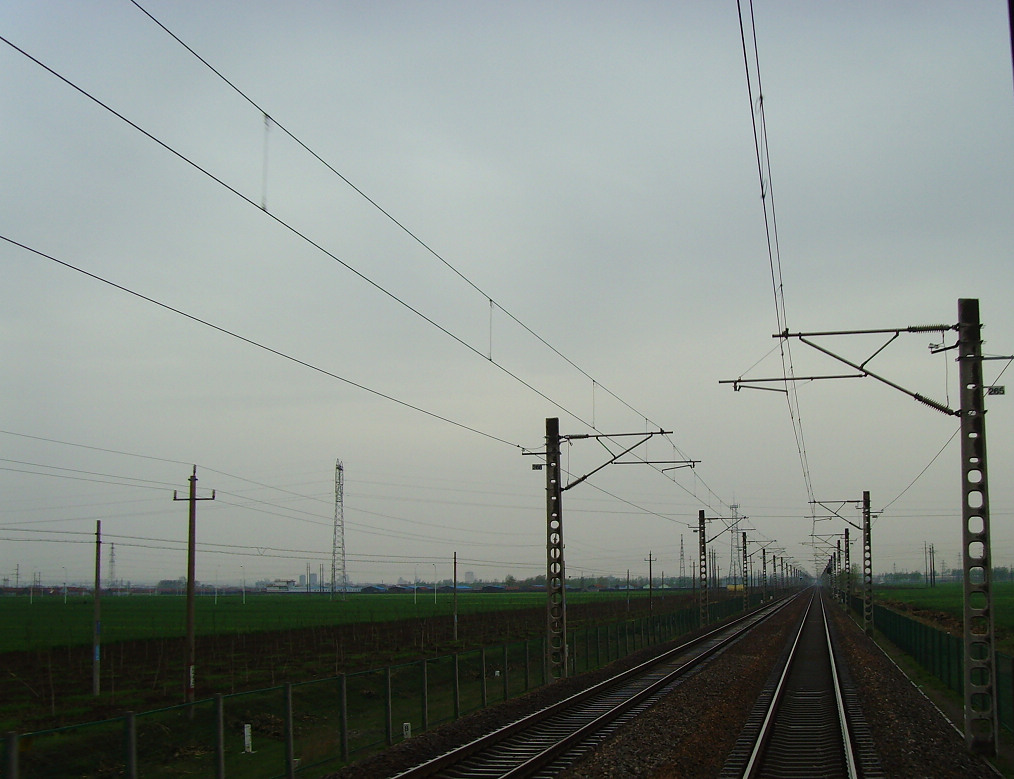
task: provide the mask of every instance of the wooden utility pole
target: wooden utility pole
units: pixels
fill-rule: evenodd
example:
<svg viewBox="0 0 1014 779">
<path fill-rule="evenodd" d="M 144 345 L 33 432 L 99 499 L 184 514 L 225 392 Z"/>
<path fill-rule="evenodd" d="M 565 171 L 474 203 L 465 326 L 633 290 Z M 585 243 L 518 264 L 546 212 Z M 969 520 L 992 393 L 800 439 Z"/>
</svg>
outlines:
<svg viewBox="0 0 1014 779">
<path fill-rule="evenodd" d="M 188 555 L 186 607 L 186 631 L 187 653 L 186 673 L 184 682 L 186 703 L 193 703 L 195 696 L 195 674 L 196 656 L 195 633 L 195 548 L 196 526 L 196 501 L 201 500 L 215 500 L 214 490 L 210 498 L 198 498 L 196 494 L 197 477 L 196 472 L 196 465 L 194 465 L 192 475 L 189 479 L 190 485 L 188 498 L 179 498 L 174 489 L 173 500 L 187 500 L 189 504 Z"/>
<path fill-rule="evenodd" d="M 653 612 L 653 582 L 652 563 L 658 559 L 653 557 L 651 552 L 649 549 L 649 557 L 644 559 L 649 563 L 649 617 Z"/>
<path fill-rule="evenodd" d="M 100 693 L 100 650 L 101 616 L 100 594 L 101 590 L 101 520 L 96 520 L 96 531 L 94 577 L 93 643 L 93 659 L 92 694 L 97 697 Z"/>
</svg>

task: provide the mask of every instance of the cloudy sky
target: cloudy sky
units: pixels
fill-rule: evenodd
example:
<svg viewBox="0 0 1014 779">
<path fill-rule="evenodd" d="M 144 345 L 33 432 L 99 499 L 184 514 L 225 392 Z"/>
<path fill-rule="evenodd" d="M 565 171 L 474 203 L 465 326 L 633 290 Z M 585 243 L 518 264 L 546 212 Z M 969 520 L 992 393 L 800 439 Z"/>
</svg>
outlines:
<svg viewBox="0 0 1014 779">
<path fill-rule="evenodd" d="M 649 554 L 668 577 L 693 570 L 696 516 L 744 516 L 751 540 L 813 566 L 812 534 L 841 534 L 847 525 L 808 501 L 828 501 L 854 522 L 863 489 L 873 494 L 875 570 L 922 570 L 924 542 L 936 545 L 938 567 L 961 561 L 957 421 L 870 379 L 799 383 L 796 396 L 730 387 L 723 379 L 782 376 L 779 303 L 791 332 L 955 324 L 958 298 L 979 298 L 988 355 L 1014 354 L 1014 98 L 1006 4 L 999 0 L 865 3 L 755 2 L 757 57 L 747 19 L 747 74 L 736 2 L 215 2 L 193 1 L 7 2 L 0 3 L 0 264 L 0 576 L 88 582 L 96 519 L 115 550 L 115 577 L 146 582 L 185 574 L 186 488 L 195 463 L 203 502 L 198 507 L 198 580 L 227 582 L 330 571 L 337 459 L 343 462 L 348 573 L 354 582 L 450 577 L 452 554 L 480 578 L 545 572 L 545 475 L 532 470 L 551 416 L 568 435 L 666 430 L 634 453 L 645 460 L 697 460 L 696 469 L 611 465 L 564 495 L 566 558 L 571 575 L 647 575 Z M 930 353 L 954 333 L 902 334 L 868 366 L 906 388 L 958 408 L 954 352 Z M 987 422 L 994 563 L 1014 563 L 1014 410 L 1003 396 L 990 398 Z M 565 443 L 564 465 L 577 478 L 635 439 Z M 849 371 L 793 341 L 786 361 L 798 377 Z M 880 349 L 887 336 L 829 338 L 826 346 L 859 363 Z M 754 145 L 761 89 L 767 128 L 766 214 Z M 984 364 L 988 384 L 1014 379 L 999 359 Z M 723 572 L 730 553 L 727 533 L 716 540 Z"/>
</svg>

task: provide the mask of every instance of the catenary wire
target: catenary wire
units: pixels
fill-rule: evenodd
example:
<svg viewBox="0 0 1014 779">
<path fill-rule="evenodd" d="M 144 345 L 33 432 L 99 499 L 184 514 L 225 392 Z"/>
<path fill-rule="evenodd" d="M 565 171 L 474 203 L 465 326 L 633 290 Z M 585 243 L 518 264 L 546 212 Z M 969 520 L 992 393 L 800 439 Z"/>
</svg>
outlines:
<svg viewBox="0 0 1014 779">
<path fill-rule="evenodd" d="M 755 19 L 752 0 L 750 4 L 750 19 L 758 94 L 755 111 L 747 40 L 741 0 L 737 0 L 741 40 L 748 96 L 750 104 L 755 153 L 765 226 L 766 246 L 779 335 L 787 330 L 780 252 L 777 240 L 777 224 L 771 176 L 770 159 L 763 102 L 763 95 Z M 808 500 L 812 501 L 814 495 L 802 425 L 790 348 L 785 339 L 779 338 L 787 405 Z M 757 113 L 761 117 L 758 124 Z"/>
<path fill-rule="evenodd" d="M 488 361 L 497 368 L 553 405 L 587 426 L 593 427 L 578 414 L 547 395 L 504 366 L 486 357 L 477 349 L 368 277 L 274 214 L 262 210 L 277 223 L 336 262 L 464 347 Z M 4 240 L 78 271 L 201 323 L 330 376 L 443 421 L 508 445 L 524 449 L 520 446 L 412 405 L 316 367 L 185 313 L 97 276 L 4 236 L 0 236 Z M 70 80 L 1 35 L 1 41 L 79 93 L 119 119 L 250 205 L 260 208 L 254 201 L 239 191 Z M 725 502 L 699 477 L 694 475 L 723 506 Z M 671 481 L 691 496 L 703 503 L 696 495 L 675 480 L 674 475 Z M 658 467 L 652 466 L 653 470 L 663 473 Z"/>
<path fill-rule="evenodd" d="M 270 113 L 152 14 L 135 0 L 131 0 L 133 5 L 253 107 L 294 142 L 348 186 L 399 229 L 489 302 L 491 309 L 496 308 L 568 364 L 628 409 L 641 417 L 648 418 L 588 373 L 486 292 L 385 208 L 283 125 Z M 651 422 L 657 429 L 662 427 L 656 423 Z M 590 427 L 597 430 L 592 422 Z"/>
<path fill-rule="evenodd" d="M 523 448 L 506 440 L 439 415 L 364 386 L 222 328 L 91 273 L 5 236 L 0 237 L 8 242 L 133 295 L 292 361 L 437 419 L 511 446 Z M 91 94 L 1 35 L 0 40 L 81 94 L 249 204 L 257 206 L 252 200 Z M 278 223 L 349 270 L 368 283 L 473 352 L 482 356 L 478 350 L 375 282 L 275 215 L 267 213 Z M 571 411 L 495 361 L 490 361 L 498 368 L 540 396 L 584 424 L 589 425 L 577 412 Z M 611 497 L 622 500 L 608 491 L 595 487 Z M 679 487 L 694 497 L 692 493 L 673 479 Z M 719 497 L 705 485 L 712 494 Z M 635 507 L 630 501 L 623 501 Z"/>
<path fill-rule="evenodd" d="M 236 339 L 351 386 L 430 417 L 491 440 L 516 448 L 522 447 L 496 435 L 486 432 L 417 406 L 393 396 L 371 388 L 261 343 L 145 295 L 5 236 L 0 234 L 0 239 L 34 254 L 108 285 L 121 291 Z"/>
<path fill-rule="evenodd" d="M 262 115 L 265 121 L 276 127 L 373 207 L 394 225 L 471 287 L 490 304 L 491 314 L 494 306 L 538 341 L 593 383 L 593 388 L 600 388 L 626 408 L 652 424 L 655 428 L 662 429 L 662 427 L 592 376 L 481 288 L 420 237 L 292 132 L 206 59 L 135 0 L 131 0 L 132 4 Z M 695 478 L 723 505 L 727 505 L 705 480 L 695 473 Z M 593 420 L 589 423 L 574 413 L 558 405 L 562 409 L 593 429 L 597 429 Z M 666 433 L 666 437 L 683 459 L 690 459 Z M 492 358 L 492 348 L 486 359 L 500 367 Z M 262 211 L 266 209 L 262 201 Z"/>
<path fill-rule="evenodd" d="M 560 410 L 568 414 L 583 424 L 589 425 L 577 412 L 572 411 L 496 361 L 489 359 L 478 349 L 336 255 L 298 229 L 270 211 L 265 211 L 253 200 L 232 186 L 93 95 L 6 38 L 0 35 L 1 41 L 73 89 L 166 150 L 248 204 L 256 208 L 292 234 L 322 253 L 388 298 L 400 305 L 468 350 L 477 355 Z M 27 248 L 10 239 L 4 239 Z"/>
</svg>

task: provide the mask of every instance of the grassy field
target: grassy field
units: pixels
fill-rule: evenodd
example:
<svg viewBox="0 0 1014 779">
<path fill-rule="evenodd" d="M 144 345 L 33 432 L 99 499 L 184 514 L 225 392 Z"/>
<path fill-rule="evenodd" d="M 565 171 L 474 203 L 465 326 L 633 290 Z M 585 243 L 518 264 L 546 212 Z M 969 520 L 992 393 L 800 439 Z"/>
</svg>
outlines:
<svg viewBox="0 0 1014 779">
<path fill-rule="evenodd" d="M 428 597 L 405 594 L 349 594 L 346 601 L 330 600 L 328 595 L 264 594 L 241 596 L 202 596 L 195 599 L 195 631 L 200 635 L 250 633 L 362 622 L 377 622 L 452 615 L 453 595 L 438 592 L 435 603 L 431 592 Z M 62 596 L 28 598 L 23 596 L 0 599 L 0 652 L 91 644 L 92 636 L 93 602 L 90 597 L 70 597 L 65 604 Z M 101 599 L 101 643 L 110 643 L 122 640 L 180 637 L 185 633 L 185 596 L 135 595 Z M 458 614 L 544 607 L 545 594 L 537 593 L 463 593 L 458 595 Z M 574 593 L 568 593 L 568 604 L 626 599 L 626 593 Z M 647 598 L 647 593 L 633 592 L 631 598 Z"/>
<path fill-rule="evenodd" d="M 874 595 L 875 600 L 885 604 L 891 601 L 908 604 L 914 607 L 949 614 L 961 623 L 963 619 L 963 597 L 962 584 L 948 582 L 932 588 L 876 588 Z M 1014 582 L 993 583 L 993 609 L 998 650 L 1010 654 L 1014 654 Z"/>
</svg>

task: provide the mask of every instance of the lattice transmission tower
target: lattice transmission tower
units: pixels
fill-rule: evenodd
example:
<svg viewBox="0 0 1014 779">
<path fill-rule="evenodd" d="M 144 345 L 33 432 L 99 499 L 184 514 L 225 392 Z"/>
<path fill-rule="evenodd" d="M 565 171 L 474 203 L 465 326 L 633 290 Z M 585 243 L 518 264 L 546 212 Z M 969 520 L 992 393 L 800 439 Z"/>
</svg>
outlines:
<svg viewBox="0 0 1014 779">
<path fill-rule="evenodd" d="M 344 532 L 343 497 L 344 477 L 344 470 L 341 460 L 336 460 L 335 481 L 335 512 L 334 516 L 330 595 L 333 600 L 336 587 L 336 581 L 340 575 L 342 601 L 346 599 L 348 581 L 346 565 L 346 554 Z"/>
</svg>

